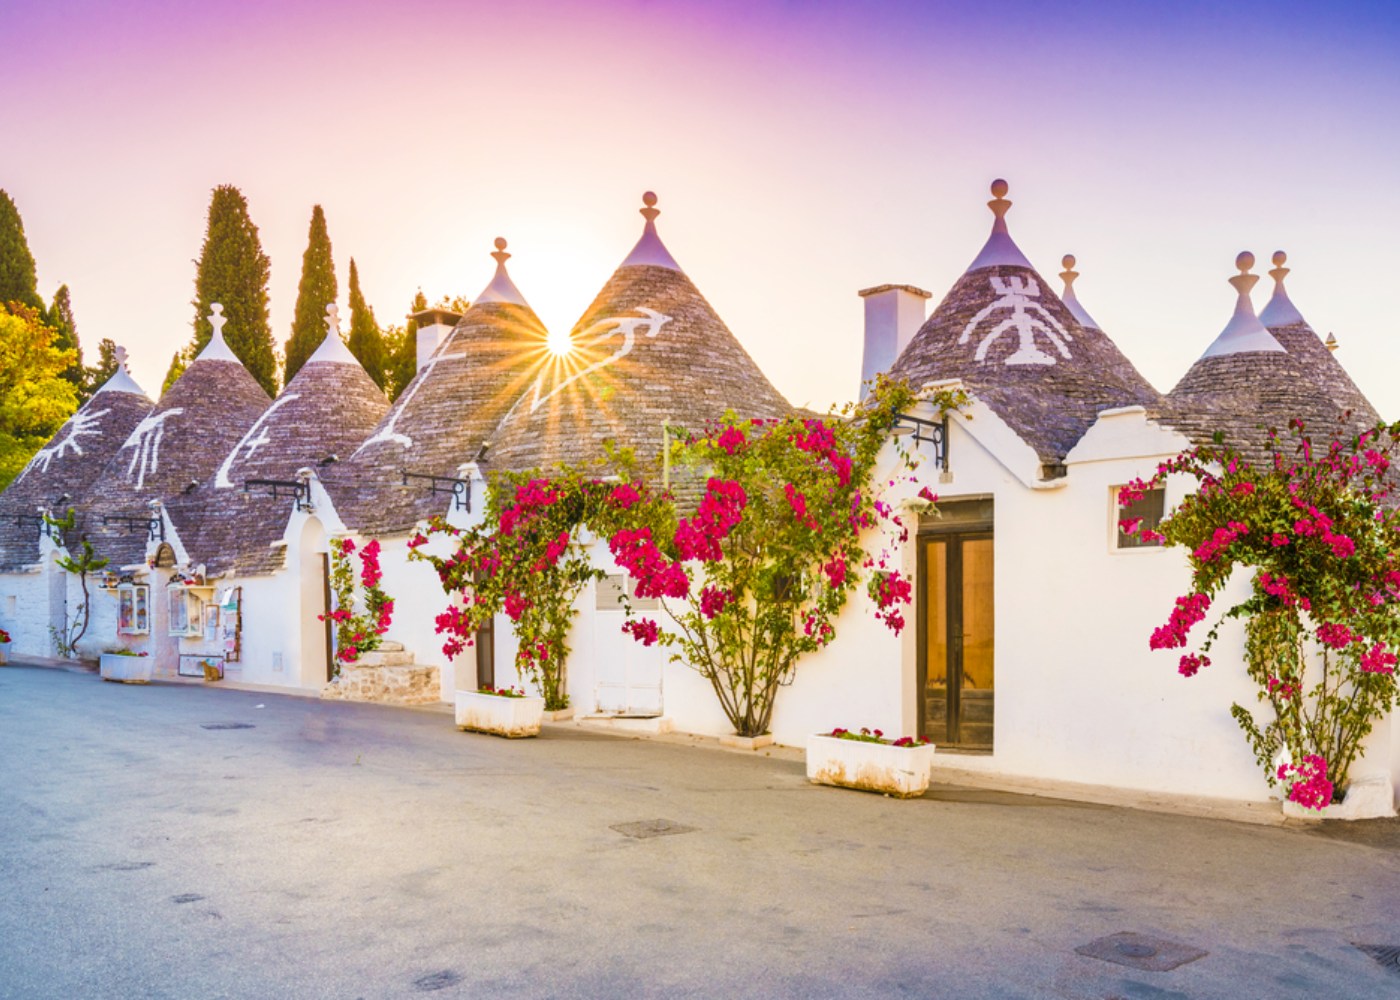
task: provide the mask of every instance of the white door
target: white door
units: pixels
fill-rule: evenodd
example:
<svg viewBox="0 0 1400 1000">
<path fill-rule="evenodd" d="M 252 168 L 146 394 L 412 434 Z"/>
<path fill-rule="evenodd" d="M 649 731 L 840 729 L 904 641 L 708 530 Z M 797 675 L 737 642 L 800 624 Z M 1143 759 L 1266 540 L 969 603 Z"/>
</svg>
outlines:
<svg viewBox="0 0 1400 1000">
<path fill-rule="evenodd" d="M 659 601 L 635 597 L 632 580 L 621 574 L 611 574 L 596 583 L 594 646 L 596 670 L 595 709 L 598 714 L 631 717 L 659 717 L 663 711 L 662 688 L 663 649 L 659 644 L 646 648 L 620 629 L 626 620 L 620 601 L 624 585 L 628 586 L 633 610 L 651 617 L 660 611 Z"/>
</svg>

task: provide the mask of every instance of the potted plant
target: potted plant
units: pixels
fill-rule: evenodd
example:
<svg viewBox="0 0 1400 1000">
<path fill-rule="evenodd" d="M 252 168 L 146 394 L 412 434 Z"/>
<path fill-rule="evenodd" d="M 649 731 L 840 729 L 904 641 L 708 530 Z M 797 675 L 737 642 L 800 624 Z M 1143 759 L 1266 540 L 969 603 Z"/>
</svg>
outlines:
<svg viewBox="0 0 1400 1000">
<path fill-rule="evenodd" d="M 487 686 L 475 692 L 456 692 L 455 716 L 457 729 L 481 732 L 512 738 L 531 737 L 538 735 L 543 717 L 545 698 L 527 696 L 523 690 L 512 688 L 497 689 Z"/>
<path fill-rule="evenodd" d="M 901 798 L 917 797 L 927 791 L 935 746 L 924 737 L 903 737 L 889 741 L 880 730 L 862 729 L 856 732 L 836 727 L 830 732 L 809 736 L 806 754 L 807 776 L 814 783 L 872 791 Z"/>
<path fill-rule="evenodd" d="M 100 675 L 103 680 L 125 683 L 146 683 L 150 681 L 152 673 L 151 661 L 147 652 L 121 648 L 102 652 L 100 659 Z"/>
<path fill-rule="evenodd" d="M 10 634 L 3 629 L 0 629 L 0 666 L 8 662 L 8 646 L 12 640 Z"/>
</svg>

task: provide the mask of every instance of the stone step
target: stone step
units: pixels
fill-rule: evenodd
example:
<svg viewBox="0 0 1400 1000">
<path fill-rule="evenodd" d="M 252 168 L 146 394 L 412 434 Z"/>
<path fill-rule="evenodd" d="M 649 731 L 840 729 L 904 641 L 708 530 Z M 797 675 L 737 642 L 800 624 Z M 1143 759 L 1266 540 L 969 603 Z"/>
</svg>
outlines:
<svg viewBox="0 0 1400 1000">
<path fill-rule="evenodd" d="M 385 650 L 381 645 L 380 649 L 360 654 L 355 666 L 410 666 L 414 664 L 414 655 L 410 652 Z"/>
<path fill-rule="evenodd" d="M 403 644 L 399 642 L 386 640 L 381 642 L 377 651 L 388 652 L 403 652 L 404 648 Z"/>
</svg>

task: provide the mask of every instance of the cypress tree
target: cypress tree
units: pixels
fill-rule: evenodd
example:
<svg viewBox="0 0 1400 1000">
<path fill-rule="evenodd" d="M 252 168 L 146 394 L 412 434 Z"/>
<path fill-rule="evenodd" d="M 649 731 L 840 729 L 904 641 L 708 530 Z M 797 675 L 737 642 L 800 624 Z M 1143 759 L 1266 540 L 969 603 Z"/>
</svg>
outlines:
<svg viewBox="0 0 1400 1000">
<path fill-rule="evenodd" d="M 348 347 L 374 381 L 382 390 L 385 386 L 385 344 L 371 307 L 366 303 L 360 288 L 356 263 L 352 256 L 349 267 L 349 301 L 351 312 L 351 324 Z"/>
<path fill-rule="evenodd" d="M 190 360 L 185 351 L 181 351 L 174 354 L 161 388 L 161 395 L 168 391 L 188 367 Z"/>
<path fill-rule="evenodd" d="M 326 334 L 324 318 L 327 305 L 337 299 L 337 285 L 332 258 L 332 250 L 322 207 L 316 204 L 313 209 L 290 338 L 286 341 L 284 383 L 289 382 L 321 342 Z"/>
<path fill-rule="evenodd" d="M 78 394 L 80 406 L 90 395 L 87 385 L 87 373 L 82 364 L 82 353 L 72 309 L 69 287 L 65 284 L 60 286 L 47 313 L 47 325 L 56 332 L 55 345 L 61 349 L 75 352 L 75 363 L 63 373 L 63 378 L 73 384 Z"/>
<path fill-rule="evenodd" d="M 270 262 L 262 250 L 257 229 L 249 216 L 247 201 L 237 187 L 223 184 L 212 191 L 205 238 L 197 264 L 194 333 L 192 343 L 173 360 L 164 388 L 168 387 L 209 341 L 213 331 L 207 320 L 212 302 L 221 303 L 228 321 L 223 334 L 230 348 L 270 396 L 277 392 L 277 362 L 268 313 Z"/>
<path fill-rule="evenodd" d="M 0 305 L 10 302 L 17 302 L 42 313 L 45 307 L 37 291 L 35 262 L 27 242 L 22 221 L 15 203 L 4 190 L 0 188 Z"/>
</svg>

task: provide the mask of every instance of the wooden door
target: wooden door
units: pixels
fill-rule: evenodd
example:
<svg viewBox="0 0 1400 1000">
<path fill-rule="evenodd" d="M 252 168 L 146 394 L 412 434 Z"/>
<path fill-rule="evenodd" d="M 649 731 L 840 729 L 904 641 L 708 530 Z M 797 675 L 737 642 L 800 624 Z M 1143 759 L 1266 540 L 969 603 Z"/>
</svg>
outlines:
<svg viewBox="0 0 1400 1000">
<path fill-rule="evenodd" d="M 994 628 L 994 541 L 991 531 L 961 531 L 919 536 L 919 619 L 920 732 L 939 745 L 989 751 L 993 744 L 995 673 Z"/>
</svg>

